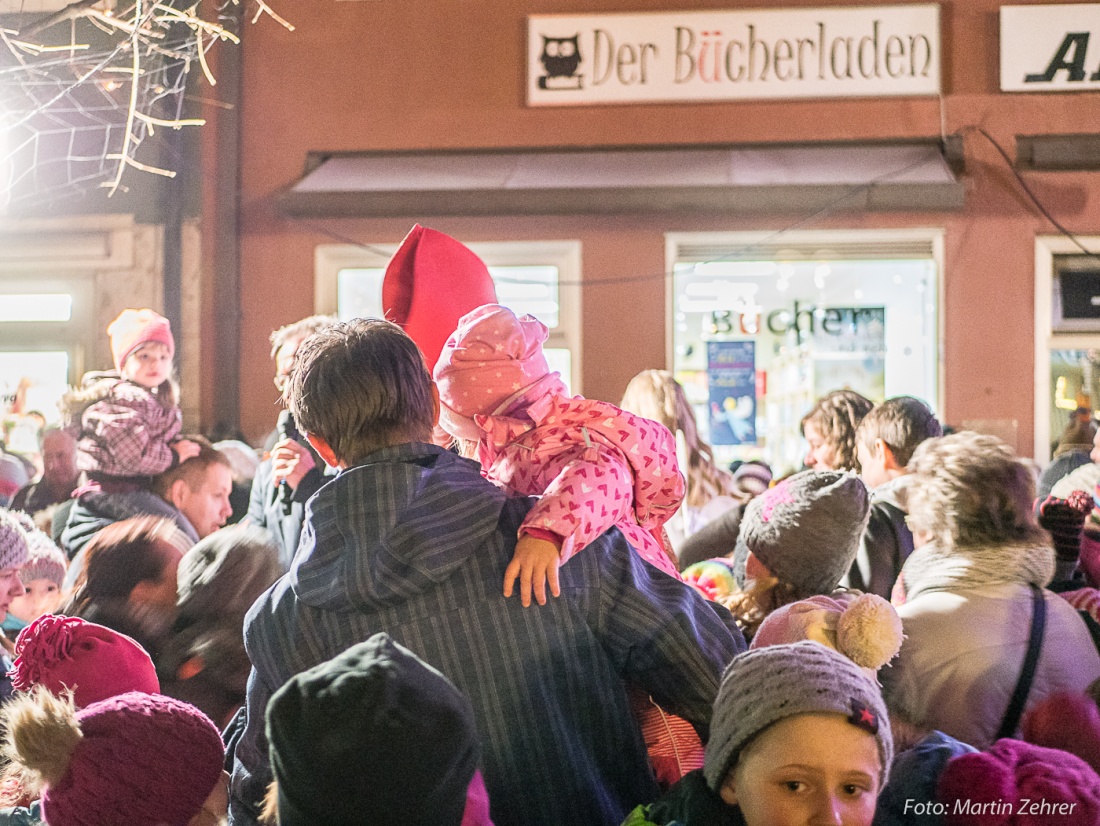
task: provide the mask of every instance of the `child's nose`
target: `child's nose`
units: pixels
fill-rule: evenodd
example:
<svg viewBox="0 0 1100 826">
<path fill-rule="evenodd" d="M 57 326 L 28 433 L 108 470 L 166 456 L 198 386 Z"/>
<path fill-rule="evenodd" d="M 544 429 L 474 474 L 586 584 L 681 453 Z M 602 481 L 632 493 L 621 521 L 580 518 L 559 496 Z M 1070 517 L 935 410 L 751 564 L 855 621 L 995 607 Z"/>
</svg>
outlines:
<svg viewBox="0 0 1100 826">
<path fill-rule="evenodd" d="M 814 816 L 811 822 L 812 826 L 844 826 L 843 814 L 845 807 L 840 795 L 834 792 L 821 792 L 815 801 L 815 809 Z"/>
</svg>

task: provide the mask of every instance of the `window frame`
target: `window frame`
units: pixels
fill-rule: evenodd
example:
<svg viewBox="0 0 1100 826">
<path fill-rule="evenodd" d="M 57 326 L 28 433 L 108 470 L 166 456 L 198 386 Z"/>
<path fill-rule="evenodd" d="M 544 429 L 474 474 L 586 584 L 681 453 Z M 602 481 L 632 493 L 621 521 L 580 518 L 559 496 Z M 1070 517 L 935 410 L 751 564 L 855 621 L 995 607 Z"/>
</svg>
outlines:
<svg viewBox="0 0 1100 826">
<path fill-rule="evenodd" d="M 571 368 L 571 393 L 583 394 L 582 330 L 581 325 L 581 242 L 577 240 L 537 240 L 533 241 L 476 242 L 465 244 L 489 266 L 554 266 L 558 272 L 559 325 L 551 331 L 545 347 L 566 349 L 570 352 Z M 320 244 L 315 249 L 315 313 L 334 314 L 338 311 L 338 279 L 340 270 L 362 268 L 384 268 L 397 249 L 397 244 Z"/>
</svg>

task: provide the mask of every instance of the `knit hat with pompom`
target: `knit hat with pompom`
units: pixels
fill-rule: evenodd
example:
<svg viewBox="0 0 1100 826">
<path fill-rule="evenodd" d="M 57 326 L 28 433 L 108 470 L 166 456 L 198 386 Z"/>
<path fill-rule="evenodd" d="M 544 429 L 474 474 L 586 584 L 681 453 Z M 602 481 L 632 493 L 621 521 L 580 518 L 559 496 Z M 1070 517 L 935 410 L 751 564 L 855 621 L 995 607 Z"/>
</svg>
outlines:
<svg viewBox="0 0 1100 826">
<path fill-rule="evenodd" d="M 12 700 L 2 713 L 9 733 L 7 749 L 18 766 L 40 776 L 45 787 L 41 797 L 43 818 L 52 826 L 185 826 L 199 813 L 222 776 L 224 751 L 218 729 L 200 710 L 170 697 L 131 692 L 76 711 L 69 698 L 56 698 L 42 688 Z"/>
<path fill-rule="evenodd" d="M 871 677 L 897 654 L 904 638 L 900 617 L 890 603 L 877 595 L 846 592 L 827 596 L 816 596 L 783 606 L 767 616 L 753 637 L 751 649 L 812 639 L 842 653 L 862 668 Z"/>
</svg>

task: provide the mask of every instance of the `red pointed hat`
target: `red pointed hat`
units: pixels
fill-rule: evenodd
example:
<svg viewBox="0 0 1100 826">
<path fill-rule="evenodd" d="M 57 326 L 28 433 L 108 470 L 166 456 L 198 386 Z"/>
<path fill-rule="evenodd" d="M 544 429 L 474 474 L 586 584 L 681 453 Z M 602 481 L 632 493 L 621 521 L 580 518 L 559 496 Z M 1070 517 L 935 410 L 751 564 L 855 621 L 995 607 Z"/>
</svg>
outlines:
<svg viewBox="0 0 1100 826">
<path fill-rule="evenodd" d="M 424 355 L 429 371 L 433 369 L 447 340 L 465 314 L 483 305 L 496 303 L 495 287 L 485 263 L 468 248 L 450 236 L 416 224 L 410 231 L 388 264 L 382 286 L 382 300 L 386 318 L 400 325 L 416 343 Z"/>
</svg>

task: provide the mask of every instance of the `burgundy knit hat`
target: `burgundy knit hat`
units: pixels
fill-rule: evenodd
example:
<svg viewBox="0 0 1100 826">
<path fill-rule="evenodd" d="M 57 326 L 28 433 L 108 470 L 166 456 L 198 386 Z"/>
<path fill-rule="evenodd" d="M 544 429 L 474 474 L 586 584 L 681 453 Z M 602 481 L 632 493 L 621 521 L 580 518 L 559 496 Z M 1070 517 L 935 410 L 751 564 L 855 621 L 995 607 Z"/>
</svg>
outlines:
<svg viewBox="0 0 1100 826">
<path fill-rule="evenodd" d="M 115 367 L 120 373 L 127 358 L 140 346 L 153 342 L 163 344 L 168 348 L 170 359 L 174 354 L 174 341 L 168 320 L 152 310 L 147 308 L 138 310 L 126 309 L 109 325 L 107 331 L 111 341 L 111 349 Z"/>
<path fill-rule="evenodd" d="M 988 751 L 960 755 L 949 761 L 938 782 L 937 801 L 946 806 L 945 826 L 1095 826 L 1100 822 L 1100 777 L 1081 759 L 1066 752 L 1037 746 L 1011 739 L 1000 739 Z"/>
<path fill-rule="evenodd" d="M 464 314 L 482 305 L 496 302 L 495 286 L 484 262 L 468 248 L 453 238 L 435 230 L 414 225 L 388 264 L 382 286 L 382 300 L 386 318 L 400 325 L 419 347 L 430 370 L 435 364 L 445 343 Z"/>
<path fill-rule="evenodd" d="M 1100 772 L 1100 709 L 1092 698 L 1081 692 L 1056 692 L 1035 703 L 1024 716 L 1021 723 L 1023 739 L 1030 743 L 1048 748 L 1061 749 L 1079 757 L 1089 764 L 1095 771 Z"/>
<path fill-rule="evenodd" d="M 161 690 L 153 663 L 144 649 L 129 637 L 102 626 L 74 617 L 64 617 L 47 614 L 39 618 L 20 632 L 15 648 L 16 657 L 11 675 L 13 688 L 19 691 L 28 691 L 37 684 L 57 695 L 68 689 L 72 691 L 75 704 L 79 709 L 124 693 L 137 691 L 154 694 Z"/>
<path fill-rule="evenodd" d="M 94 704 L 75 714 L 82 735 L 72 749 L 61 781 L 48 785 L 41 798 L 43 818 L 52 826 L 184 826 L 200 811 L 223 773 L 224 750 L 218 730 L 202 712 L 190 705 L 166 696 L 132 692 Z"/>
</svg>

